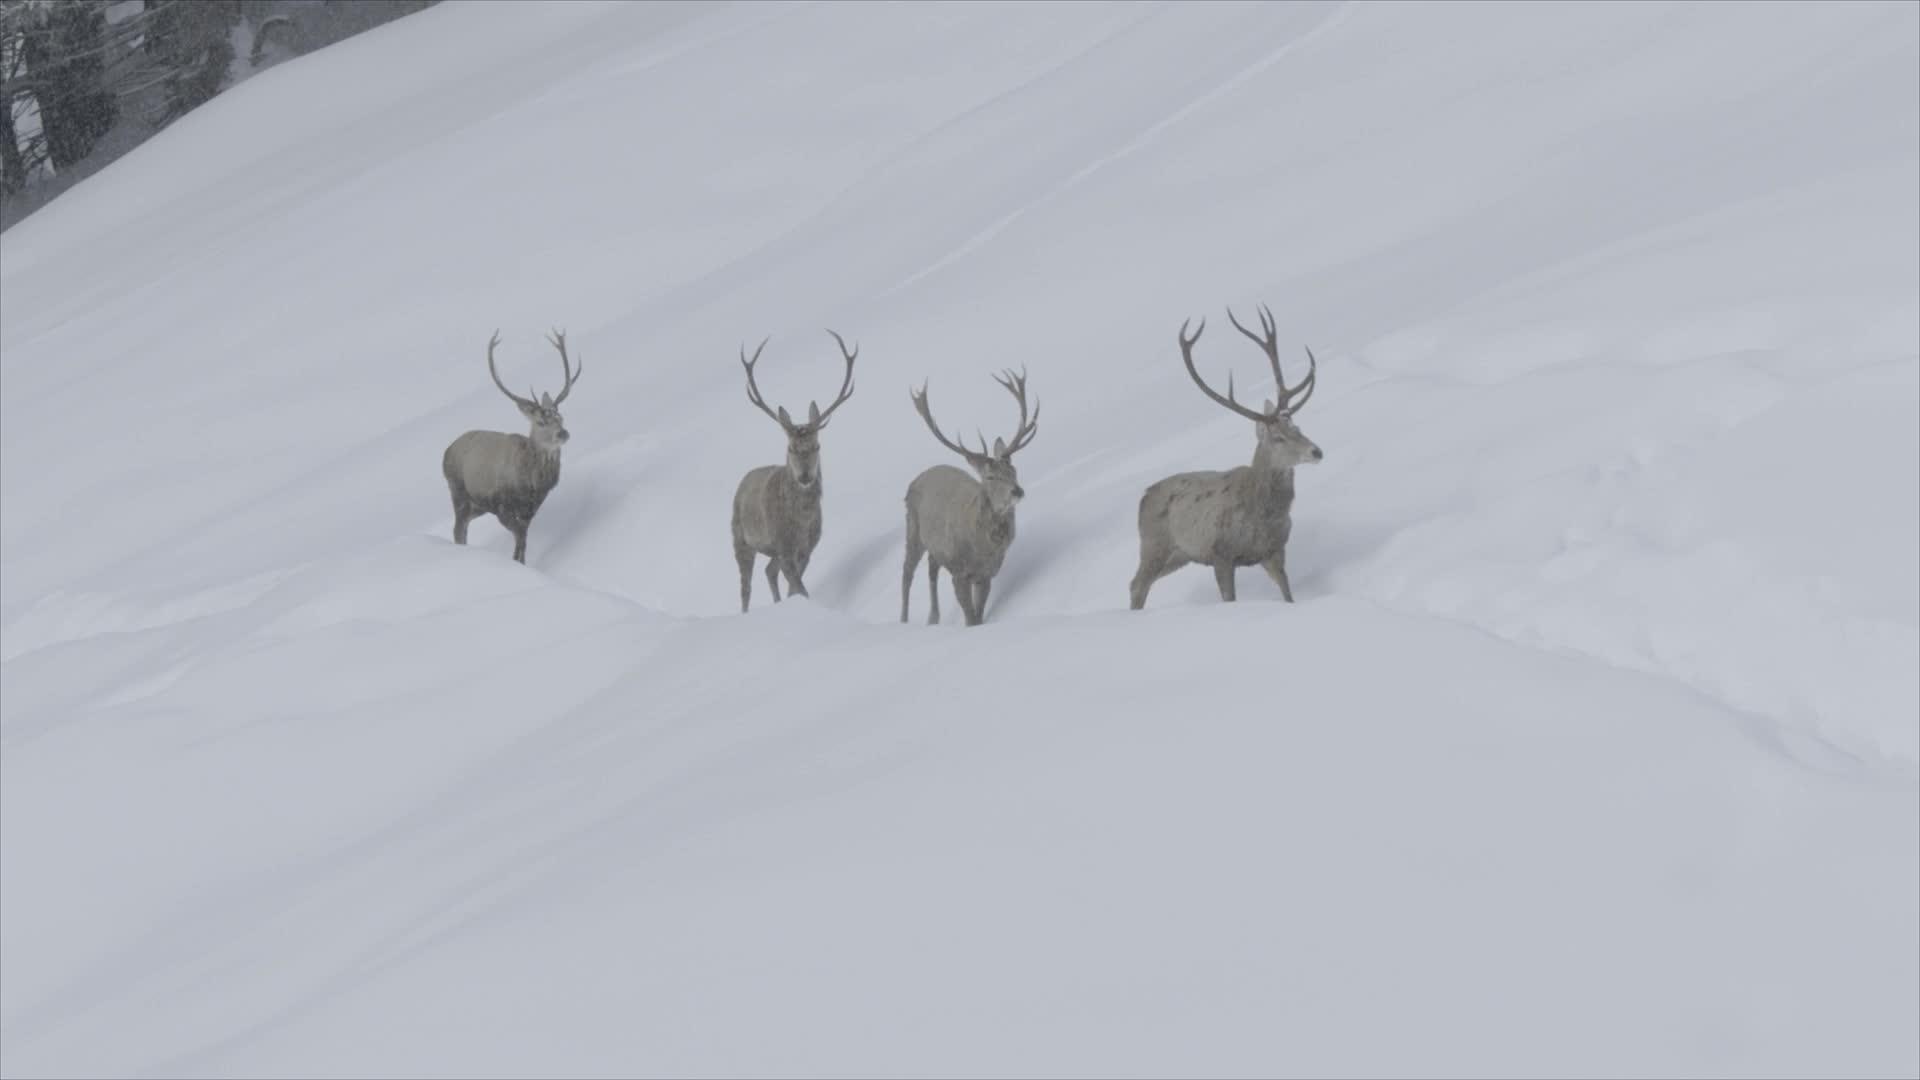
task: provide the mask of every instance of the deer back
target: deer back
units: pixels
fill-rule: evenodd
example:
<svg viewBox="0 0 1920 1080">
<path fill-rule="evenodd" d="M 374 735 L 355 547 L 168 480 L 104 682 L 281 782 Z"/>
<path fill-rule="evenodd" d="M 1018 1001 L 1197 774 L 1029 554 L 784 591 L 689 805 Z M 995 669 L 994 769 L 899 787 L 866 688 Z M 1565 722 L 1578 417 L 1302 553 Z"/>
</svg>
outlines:
<svg viewBox="0 0 1920 1080">
<path fill-rule="evenodd" d="M 1188 561 L 1206 563 L 1225 561 L 1244 566 L 1262 562 L 1283 548 L 1289 535 L 1293 488 L 1291 471 L 1242 466 L 1231 470 L 1186 472 L 1168 477 L 1149 486 L 1140 503 L 1139 526 L 1143 540 L 1158 540 Z"/>
<path fill-rule="evenodd" d="M 489 503 L 511 496 L 522 497 L 543 496 L 558 483 L 560 460 L 558 449 L 543 454 L 525 435 L 476 429 L 463 434 L 448 447 L 444 462 L 448 479 L 459 483 L 472 498 Z"/>
</svg>

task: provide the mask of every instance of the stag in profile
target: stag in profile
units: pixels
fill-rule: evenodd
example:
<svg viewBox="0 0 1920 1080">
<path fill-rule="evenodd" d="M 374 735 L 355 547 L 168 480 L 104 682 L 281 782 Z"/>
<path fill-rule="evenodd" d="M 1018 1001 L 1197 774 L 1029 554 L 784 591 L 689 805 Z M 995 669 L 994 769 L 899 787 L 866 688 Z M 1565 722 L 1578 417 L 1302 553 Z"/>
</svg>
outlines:
<svg viewBox="0 0 1920 1080">
<path fill-rule="evenodd" d="M 443 470 L 454 508 L 453 541 L 465 545 L 469 523 L 474 517 L 491 513 L 514 535 L 514 559 L 524 564 L 528 529 L 535 515 L 559 480 L 562 447 L 570 437 L 559 409 L 582 372 L 568 357 L 564 333 L 556 331 L 549 339 L 562 360 L 564 383 L 557 397 L 543 393 L 523 398 L 508 390 L 498 375 L 494 354 L 500 338 L 497 330 L 487 346 L 487 364 L 495 385 L 518 407 L 531 425 L 528 435 L 480 430 L 468 431 L 454 440 L 443 453 Z"/>
<path fill-rule="evenodd" d="M 1294 602 L 1284 559 L 1291 528 L 1295 466 L 1322 461 L 1323 451 L 1296 426 L 1295 417 L 1314 391 L 1317 364 L 1308 348 L 1309 371 L 1301 383 L 1288 388 L 1279 362 L 1275 324 L 1269 309 L 1261 307 L 1261 334 L 1252 333 L 1227 310 L 1234 327 L 1264 351 L 1280 396 L 1256 411 L 1234 400 L 1230 373 L 1225 397 L 1207 385 L 1196 369 L 1192 351 L 1204 329 L 1204 319 L 1189 337 L 1185 322 L 1178 337 L 1186 370 L 1200 390 L 1213 402 L 1254 423 L 1256 444 L 1251 464 L 1229 470 L 1179 473 L 1147 487 L 1138 508 L 1139 567 L 1131 583 L 1131 609 L 1142 609 L 1153 582 L 1190 563 L 1211 566 L 1223 601 L 1234 601 L 1236 568 L 1260 564 L 1279 587 L 1286 602 Z"/>
<path fill-rule="evenodd" d="M 903 568 L 901 622 L 908 621 L 911 586 L 923 553 L 928 560 L 929 624 L 939 623 L 938 580 L 941 568 L 948 569 L 967 626 L 977 626 L 983 621 L 992 580 L 999 571 L 1015 534 L 1015 509 L 1024 495 L 1012 456 L 1031 442 L 1037 429 L 1039 407 L 1036 401 L 1029 419 L 1025 373 L 1008 372 L 994 377 L 1018 402 L 1020 417 L 1012 440 L 997 438 L 989 449 L 982 434 L 979 451 L 969 450 L 960 439 L 948 440 L 931 414 L 926 385 L 910 394 L 916 409 L 940 444 L 962 457 L 974 474 L 949 465 L 937 465 L 922 472 L 910 483 L 906 496 L 905 562 Z"/>
<path fill-rule="evenodd" d="M 829 329 L 844 358 L 845 375 L 838 395 L 824 411 L 812 401 L 806 422 L 795 423 L 785 407 L 770 409 L 757 389 L 754 370 L 769 337 L 748 358 L 742 345 L 740 358 L 746 373 L 748 400 L 780 425 L 789 445 L 785 464 L 756 467 L 743 475 L 734 494 L 731 523 L 733 548 L 740 575 L 741 612 L 749 609 L 752 575 L 756 554 L 767 557 L 766 578 L 775 603 L 781 600 L 778 578 L 784 573 L 790 595 L 809 596 L 802 579 L 822 533 L 822 482 L 819 436 L 833 413 L 852 396 L 857 345 L 850 351 L 840 334 Z"/>
</svg>

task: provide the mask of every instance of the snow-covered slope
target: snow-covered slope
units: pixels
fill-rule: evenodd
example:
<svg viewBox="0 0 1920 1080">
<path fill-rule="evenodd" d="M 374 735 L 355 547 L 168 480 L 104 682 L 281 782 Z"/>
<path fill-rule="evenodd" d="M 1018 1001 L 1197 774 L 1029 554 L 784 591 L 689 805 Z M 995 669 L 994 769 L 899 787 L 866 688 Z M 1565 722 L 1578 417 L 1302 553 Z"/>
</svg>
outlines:
<svg viewBox="0 0 1920 1080">
<path fill-rule="evenodd" d="M 1920 8 L 1895 4 L 447 4 L 248 80 L 5 235 L 0 270 L 0 1071 L 10 1075 L 1920 1074 Z M 1224 318 L 1272 303 L 1288 363 L 1310 344 L 1324 366 L 1301 425 L 1329 455 L 1299 475 L 1290 607 L 1257 570 L 1224 607 L 1204 569 L 1161 581 L 1145 613 L 1125 611 L 1140 489 L 1169 472 L 1244 463 L 1252 433 L 1187 382 L 1174 340 L 1183 318 L 1205 316 L 1204 370 L 1259 395 L 1265 363 Z M 966 629 L 898 624 L 902 492 L 941 452 L 907 401 L 924 378 L 947 426 L 1007 433 L 1014 411 L 988 372 L 1025 364 L 1045 414 L 1020 467 L 1028 495 L 986 627 Z M 745 401 L 736 350 L 771 333 L 760 385 L 789 407 L 829 398 L 840 376 L 828 325 L 861 344 L 857 392 L 824 436 L 826 531 L 801 601 L 739 614 L 727 514 L 739 474 L 782 455 L 779 431 Z M 484 342 L 498 326 L 507 383 L 555 387 L 554 325 L 584 359 L 563 475 L 519 567 L 491 518 L 455 548 L 438 455 L 461 430 L 522 424 L 485 377 Z"/>
</svg>

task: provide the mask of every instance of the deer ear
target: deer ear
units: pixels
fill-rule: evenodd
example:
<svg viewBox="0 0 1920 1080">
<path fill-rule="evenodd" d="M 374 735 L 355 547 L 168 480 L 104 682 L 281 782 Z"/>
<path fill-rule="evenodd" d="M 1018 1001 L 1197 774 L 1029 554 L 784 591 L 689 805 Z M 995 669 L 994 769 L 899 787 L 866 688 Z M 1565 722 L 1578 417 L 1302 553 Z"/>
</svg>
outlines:
<svg viewBox="0 0 1920 1080">
<path fill-rule="evenodd" d="M 1275 414 L 1275 403 L 1270 399 L 1263 400 L 1262 412 L 1270 416 Z"/>
<path fill-rule="evenodd" d="M 992 451 L 994 457 L 1004 460 L 1007 455 L 1007 449 L 1003 438 L 997 437 L 994 442 Z"/>
<path fill-rule="evenodd" d="M 780 422 L 786 426 L 791 426 L 791 419 L 787 409 L 783 406 L 777 408 L 777 416 Z"/>
<path fill-rule="evenodd" d="M 820 418 L 820 411 L 816 402 L 810 402 L 809 424 L 818 425 Z"/>
<path fill-rule="evenodd" d="M 550 393 L 542 393 L 541 398 L 541 404 L 546 408 L 550 409 L 554 407 L 554 402 Z"/>
<path fill-rule="evenodd" d="M 529 401 L 516 400 L 515 404 L 527 419 L 532 420 L 537 420 L 539 415 L 535 404 Z"/>
</svg>

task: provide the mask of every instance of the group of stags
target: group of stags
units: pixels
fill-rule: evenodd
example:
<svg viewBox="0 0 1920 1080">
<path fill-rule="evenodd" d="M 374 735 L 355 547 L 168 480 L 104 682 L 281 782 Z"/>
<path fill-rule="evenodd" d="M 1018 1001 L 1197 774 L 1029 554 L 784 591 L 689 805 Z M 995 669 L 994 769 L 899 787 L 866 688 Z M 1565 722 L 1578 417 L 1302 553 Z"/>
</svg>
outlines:
<svg viewBox="0 0 1920 1080">
<path fill-rule="evenodd" d="M 1322 450 L 1297 428 L 1294 418 L 1314 392 L 1317 364 L 1309 347 L 1306 378 L 1289 388 L 1282 373 L 1274 318 L 1263 305 L 1257 334 L 1227 311 L 1234 328 L 1263 349 L 1279 394 L 1256 410 L 1235 399 L 1230 372 L 1225 396 L 1215 391 L 1198 373 L 1192 352 L 1206 325 L 1180 327 L 1179 343 L 1187 373 L 1208 399 L 1255 424 L 1256 443 L 1251 464 L 1224 471 L 1193 471 L 1168 476 L 1146 488 L 1138 507 L 1139 567 L 1130 584 L 1130 607 L 1141 609 L 1154 582 L 1191 563 L 1212 567 L 1222 600 L 1234 601 L 1237 568 L 1261 565 L 1289 602 L 1294 601 L 1285 563 L 1297 466 L 1322 461 Z M 1040 407 L 1029 408 L 1025 375 L 1009 371 L 994 377 L 1019 405 L 1015 435 L 974 450 L 945 435 L 931 413 L 925 383 L 909 397 L 935 439 L 963 459 L 973 474 L 943 463 L 923 471 L 907 486 L 901 621 L 908 622 L 911 587 L 923 555 L 928 562 L 929 624 L 939 622 L 938 575 L 946 568 L 968 626 L 982 623 L 991 586 L 1015 534 L 1015 511 L 1024 494 L 1013 458 L 1036 434 Z M 820 433 L 853 392 L 853 369 L 859 351 L 830 329 L 846 363 L 838 396 L 823 410 L 812 402 L 805 422 L 796 422 L 785 407 L 770 408 L 756 387 L 755 368 L 767 339 L 750 356 L 740 348 L 748 400 L 782 427 L 788 446 L 785 464 L 752 468 L 739 481 L 732 504 L 732 542 L 739 569 L 742 612 L 749 608 L 755 559 L 764 556 L 767 585 L 777 603 L 783 575 L 790 595 L 808 596 L 803 577 L 822 534 Z M 469 521 L 490 512 L 514 535 L 514 559 L 524 563 L 528 527 L 558 480 L 561 449 L 569 437 L 559 410 L 580 375 L 580 367 L 568 357 L 564 333 L 549 338 L 563 364 L 564 384 L 558 395 L 519 396 L 507 389 L 494 364 L 497 331 L 487 347 L 488 368 L 495 384 L 532 424 L 528 435 L 471 430 L 449 444 L 442 459 L 454 510 L 453 542 L 465 545 Z"/>
</svg>

